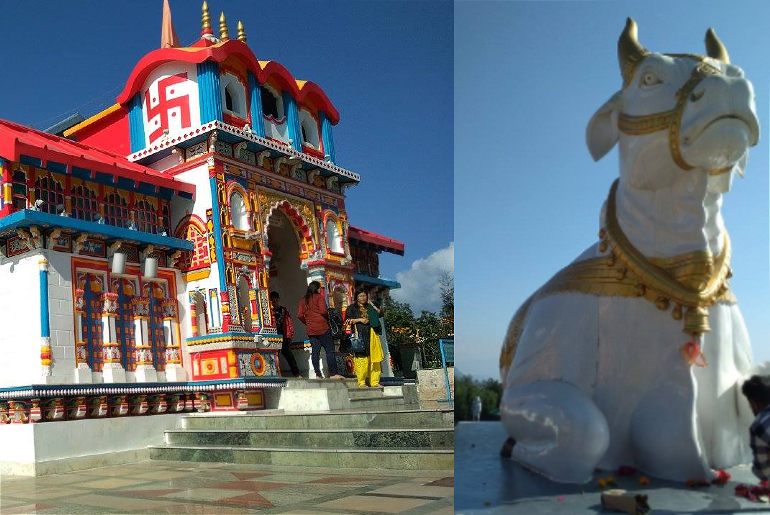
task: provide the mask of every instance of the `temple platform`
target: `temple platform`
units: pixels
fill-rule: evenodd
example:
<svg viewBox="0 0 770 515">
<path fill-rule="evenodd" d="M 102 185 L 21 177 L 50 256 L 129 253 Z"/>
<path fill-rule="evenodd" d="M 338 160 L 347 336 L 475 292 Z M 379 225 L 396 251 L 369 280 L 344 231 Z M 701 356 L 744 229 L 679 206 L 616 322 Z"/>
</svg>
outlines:
<svg viewBox="0 0 770 515">
<path fill-rule="evenodd" d="M 383 377 L 384 388 L 358 388 L 354 380 L 274 379 L 261 382 L 231 383 L 226 381 L 180 385 L 92 385 L 72 389 L 48 385 L 5 392 L 9 397 L 4 424 L 0 424 L 0 436 L 6 450 L 0 457 L 0 474 L 37 476 L 153 459 L 309 466 L 365 467 L 371 460 L 383 468 L 448 469 L 453 468 L 453 410 L 445 404 L 430 402 L 419 405 L 416 385 Z M 138 392 L 140 388 L 165 389 L 172 393 Z M 186 388 L 191 391 L 187 393 L 174 392 Z"/>
<path fill-rule="evenodd" d="M 460 422 L 455 428 L 457 433 L 455 448 L 458 458 L 456 472 L 455 513 L 465 515 L 541 515 L 582 515 L 617 512 L 602 511 L 600 498 L 602 490 L 598 485 L 598 479 L 613 476 L 619 487 L 634 494 L 648 495 L 648 502 L 654 514 L 687 514 L 770 513 L 770 505 L 753 502 L 734 496 L 734 488 L 738 483 L 757 484 L 749 466 L 741 466 L 728 470 L 733 477 L 726 485 L 701 488 L 690 488 L 683 484 L 651 478 L 647 486 L 639 486 L 639 474 L 623 478 L 610 471 L 595 474 L 594 481 L 583 485 L 568 485 L 553 482 L 539 475 L 527 471 L 510 459 L 500 459 L 499 451 L 507 436 L 501 422 Z"/>
</svg>

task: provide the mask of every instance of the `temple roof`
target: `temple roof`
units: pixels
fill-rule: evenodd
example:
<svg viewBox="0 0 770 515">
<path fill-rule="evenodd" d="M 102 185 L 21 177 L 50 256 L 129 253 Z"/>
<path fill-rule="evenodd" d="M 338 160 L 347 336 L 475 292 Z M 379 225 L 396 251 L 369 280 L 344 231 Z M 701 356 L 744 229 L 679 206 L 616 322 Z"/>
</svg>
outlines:
<svg viewBox="0 0 770 515">
<path fill-rule="evenodd" d="M 404 254 L 404 243 L 400 241 L 383 236 L 369 231 L 352 226 L 349 226 L 348 237 L 351 242 L 355 241 L 363 243 L 373 247 L 378 251 L 384 251 L 403 256 Z"/>
<path fill-rule="evenodd" d="M 291 94 L 298 102 L 312 105 L 325 112 L 332 124 L 339 123 L 339 113 L 321 88 L 313 82 L 295 79 L 288 70 L 276 61 L 259 61 L 245 42 L 234 39 L 212 43 L 202 39 L 205 45 L 175 48 L 162 48 L 154 50 L 144 56 L 133 69 L 122 92 L 117 97 L 116 102 L 124 106 L 141 88 L 150 74 L 158 67 L 169 62 L 183 62 L 199 64 L 208 60 L 212 60 L 218 63 L 225 61 L 229 57 L 236 57 L 254 74 L 258 82 L 263 83 L 273 80 Z"/>
<path fill-rule="evenodd" d="M 23 161 L 22 156 L 40 161 L 40 167 L 45 168 L 52 162 L 67 168 L 61 171 L 66 173 L 72 166 L 89 170 L 93 173 L 100 173 L 111 175 L 116 183 L 118 177 L 131 180 L 135 183 L 145 183 L 156 187 L 169 189 L 178 194 L 184 194 L 188 197 L 194 196 L 195 186 L 173 178 L 167 175 L 130 161 L 123 156 L 101 149 L 43 132 L 5 120 L 0 119 L 0 157 L 13 161 Z"/>
</svg>

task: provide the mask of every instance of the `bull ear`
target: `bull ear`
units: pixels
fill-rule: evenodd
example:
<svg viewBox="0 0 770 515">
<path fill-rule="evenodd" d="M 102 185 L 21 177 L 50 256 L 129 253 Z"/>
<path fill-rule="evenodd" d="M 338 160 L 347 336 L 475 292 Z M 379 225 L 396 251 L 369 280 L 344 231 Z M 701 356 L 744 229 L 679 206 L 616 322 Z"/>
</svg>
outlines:
<svg viewBox="0 0 770 515">
<path fill-rule="evenodd" d="M 616 121 L 616 114 L 620 108 L 622 92 L 619 91 L 604 104 L 593 116 L 589 122 L 587 127 L 586 136 L 587 146 L 594 160 L 598 161 L 608 153 L 614 146 L 617 142 L 619 137 Z"/>
</svg>

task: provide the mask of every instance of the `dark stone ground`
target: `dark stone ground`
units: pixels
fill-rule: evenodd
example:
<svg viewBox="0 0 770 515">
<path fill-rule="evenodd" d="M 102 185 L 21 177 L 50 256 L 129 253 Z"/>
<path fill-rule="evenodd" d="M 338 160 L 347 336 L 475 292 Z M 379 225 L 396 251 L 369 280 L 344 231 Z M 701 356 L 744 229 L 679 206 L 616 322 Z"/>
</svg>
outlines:
<svg viewBox="0 0 770 515">
<path fill-rule="evenodd" d="M 620 488 L 635 493 L 646 494 L 653 514 L 659 515 L 682 514 L 730 514 L 735 513 L 770 514 L 770 504 L 751 503 L 734 495 L 734 487 L 739 483 L 757 483 L 748 466 L 740 466 L 730 470 L 733 479 L 722 487 L 713 486 L 693 490 L 683 484 L 651 478 L 648 486 L 638 485 L 638 474 L 630 477 L 619 477 L 613 472 L 597 474 L 593 482 L 582 485 L 563 485 L 526 471 L 513 461 L 499 458 L 499 451 L 507 436 L 501 422 L 461 422 L 455 427 L 455 513 L 459 515 L 532 515 L 549 514 L 582 515 L 620 512 L 603 512 L 600 502 L 601 491 L 597 483 L 599 478 L 612 475 Z"/>
</svg>

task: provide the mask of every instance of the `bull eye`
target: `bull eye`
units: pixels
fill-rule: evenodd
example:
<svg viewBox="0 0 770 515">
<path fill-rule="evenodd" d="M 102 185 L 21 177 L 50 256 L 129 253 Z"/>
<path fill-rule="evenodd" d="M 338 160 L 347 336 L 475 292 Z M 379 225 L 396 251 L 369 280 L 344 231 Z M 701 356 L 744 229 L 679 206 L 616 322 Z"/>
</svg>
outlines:
<svg viewBox="0 0 770 515">
<path fill-rule="evenodd" d="M 645 72 L 641 78 L 641 87 L 650 87 L 658 85 L 662 83 L 662 81 L 657 75 L 652 72 Z"/>
</svg>

